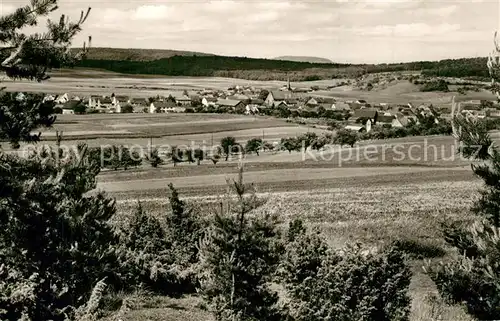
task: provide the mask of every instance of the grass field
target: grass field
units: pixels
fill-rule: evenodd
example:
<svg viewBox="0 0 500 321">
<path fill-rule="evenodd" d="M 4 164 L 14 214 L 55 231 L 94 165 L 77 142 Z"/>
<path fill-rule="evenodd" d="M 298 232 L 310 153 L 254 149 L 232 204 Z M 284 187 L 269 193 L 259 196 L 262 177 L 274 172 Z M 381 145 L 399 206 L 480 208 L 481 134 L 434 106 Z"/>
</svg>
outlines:
<svg viewBox="0 0 500 321">
<path fill-rule="evenodd" d="M 323 130 L 301 126 L 278 119 L 267 117 L 221 114 L 128 114 L 119 115 L 107 114 L 91 114 L 89 115 L 60 115 L 51 129 L 42 131 L 43 144 L 54 144 L 57 130 L 63 132 L 63 144 L 70 146 L 75 145 L 79 142 L 85 142 L 92 147 L 111 144 L 133 146 L 145 146 L 149 144 L 152 137 L 152 144 L 158 147 L 166 145 L 185 145 L 192 146 L 218 144 L 221 138 L 228 136 L 232 136 L 242 143 L 249 139 L 258 137 L 271 142 L 278 141 L 283 137 L 295 136 L 310 131 L 320 134 Z M 7 143 L 4 148 L 9 149 Z"/>
<path fill-rule="evenodd" d="M 348 242 L 360 242 L 367 246 L 381 246 L 398 239 L 411 239 L 448 250 L 440 234 L 439 222 L 470 219 L 469 208 L 478 195 L 480 181 L 471 173 L 469 161 L 457 158 L 455 142 L 451 137 L 438 136 L 434 137 L 411 137 L 381 141 L 361 142 L 354 148 L 333 147 L 324 151 L 308 153 L 294 152 L 264 153 L 259 156 L 250 155 L 245 158 L 245 181 L 256 185 L 258 194 L 268 200 L 263 209 L 279 213 L 283 225 L 293 218 L 301 217 L 311 226 L 320 229 L 330 245 L 337 248 Z M 165 165 L 155 170 L 146 166 L 136 170 L 102 172 L 98 179 L 98 187 L 116 198 L 118 210 L 117 224 L 126 221 L 140 199 L 146 212 L 161 218 L 168 209 L 167 195 L 168 183 L 173 183 L 183 198 L 192 204 L 205 204 L 206 215 L 211 215 L 211 206 L 226 189 L 226 179 L 236 176 L 238 159 L 234 158 L 216 165 L 206 161 L 199 166 L 195 164 Z M 210 320 L 211 316 L 201 308 L 199 298 L 193 296 L 177 299 L 136 295 L 126 297 L 136 303 L 133 309 L 124 315 L 123 320 Z M 436 308 L 444 320 L 471 320 L 460 307 L 431 302 L 426 298 L 437 293 L 434 285 L 421 268 L 423 261 L 413 260 L 414 274 L 410 290 L 412 298 L 412 321 L 437 320 Z M 145 120 L 131 120 L 129 124 L 113 123 L 115 128 L 140 129 Z M 255 129 L 232 131 L 241 140 L 260 131 Z M 206 133 L 165 137 L 161 139 L 185 139 L 202 138 Z M 272 127 L 277 132 L 292 130 L 297 132 L 299 127 Z M 178 123 L 187 122 L 179 114 Z M 173 120 L 154 120 L 167 124 Z M 98 122 L 112 123 L 109 118 Z M 400 153 L 406 156 L 399 160 Z M 498 140 L 498 134 L 492 135 Z"/>
<path fill-rule="evenodd" d="M 397 239 L 408 239 L 435 246 L 445 248 L 439 229 L 439 222 L 454 220 L 463 220 L 469 217 L 468 210 L 480 187 L 480 183 L 467 168 L 425 167 L 375 167 L 313 168 L 287 169 L 260 170 L 261 164 L 249 164 L 245 177 L 247 183 L 256 182 L 259 195 L 268 201 L 262 210 L 272 211 L 279 214 L 283 225 L 293 218 L 302 217 L 309 225 L 320 229 L 330 245 L 334 247 L 341 247 L 347 242 L 361 242 L 366 246 L 381 246 Z M 206 204 L 206 215 L 212 215 L 210 204 L 217 201 L 219 192 L 223 194 L 225 178 L 235 177 L 234 164 L 214 169 L 218 174 L 200 175 L 205 169 L 195 166 L 191 175 L 186 168 L 166 169 L 155 175 L 163 178 L 136 180 L 130 181 L 130 176 L 140 175 L 149 176 L 151 171 L 135 173 L 103 174 L 101 186 L 116 196 L 120 222 L 126 221 L 139 199 L 147 212 L 161 218 L 168 209 L 166 184 L 173 182 L 187 201 L 193 204 Z M 189 297 L 178 300 L 146 297 L 137 299 L 140 303 L 122 320 L 211 320 L 211 316 L 199 307 L 199 298 Z M 421 269 L 423 261 L 412 261 L 414 272 L 410 292 L 413 300 L 411 321 L 438 320 L 434 310 L 439 309 L 442 320 L 470 320 L 460 307 L 431 303 L 425 298 L 436 293 L 434 285 Z"/>
</svg>

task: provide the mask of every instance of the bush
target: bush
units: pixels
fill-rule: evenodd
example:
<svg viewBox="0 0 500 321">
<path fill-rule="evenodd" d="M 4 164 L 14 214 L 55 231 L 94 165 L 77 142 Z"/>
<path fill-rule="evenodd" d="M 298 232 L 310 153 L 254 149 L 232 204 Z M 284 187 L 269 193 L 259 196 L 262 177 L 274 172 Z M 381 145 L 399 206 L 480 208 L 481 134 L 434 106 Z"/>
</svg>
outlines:
<svg viewBox="0 0 500 321">
<path fill-rule="evenodd" d="M 121 108 L 121 113 L 133 113 L 134 109 L 133 111 L 133 106 L 129 104 L 127 104 L 122 107 Z"/>
<path fill-rule="evenodd" d="M 301 224 L 294 222 L 289 230 L 289 242 L 286 247 L 284 258 L 280 264 L 278 272 L 279 279 L 285 287 L 289 301 L 286 305 L 285 309 L 292 320 L 336 320 L 340 321 L 349 320 L 408 320 L 410 309 L 410 299 L 407 294 L 411 277 L 411 273 L 403 255 L 393 247 L 379 254 L 364 254 L 359 247 L 351 247 L 339 252 L 330 251 L 325 242 L 316 234 L 311 234 L 306 231 Z"/>
<path fill-rule="evenodd" d="M 306 133 L 301 135 L 297 137 L 297 140 L 300 145 L 299 150 L 303 145 L 305 151 L 312 145 L 314 141 L 318 139 L 318 137 L 316 133 L 312 132 L 308 132 Z"/>
<path fill-rule="evenodd" d="M 153 148 L 147 156 L 146 159 L 150 164 L 151 166 L 155 168 L 162 164 L 163 164 L 163 160 L 159 155 L 158 149 L 154 148 Z"/>
<path fill-rule="evenodd" d="M 500 241 L 498 229 L 487 222 L 477 222 L 471 227 L 461 231 L 477 247 L 476 251 L 470 252 L 462 254 L 453 261 L 446 263 L 441 262 L 438 266 L 428 265 L 426 269 L 432 279 L 435 283 L 440 293 L 447 302 L 457 304 L 464 303 L 469 313 L 480 320 L 500 319 L 500 293 L 498 290 L 500 283 L 500 269 L 499 265 L 500 253 Z M 470 255 L 475 253 L 475 257 Z"/>
<path fill-rule="evenodd" d="M 408 239 L 402 239 L 394 242 L 393 246 L 403 253 L 407 254 L 410 258 L 419 259 L 432 258 L 443 257 L 447 252 L 440 246 L 431 243 L 418 240 Z"/>
<path fill-rule="evenodd" d="M 143 288 L 164 294 L 175 295 L 181 293 L 181 282 L 178 275 L 170 268 L 173 261 L 173 257 L 167 242 L 165 230 L 157 219 L 144 213 L 141 204 L 139 203 L 132 219 L 123 232 L 121 257 L 121 267 L 125 289 L 130 290 Z"/>
<path fill-rule="evenodd" d="M 337 133 L 334 139 L 334 143 L 340 145 L 341 147 L 344 145 L 348 145 L 352 147 L 353 147 L 356 142 L 357 142 L 359 138 L 357 133 L 353 131 L 345 129 L 340 129 Z"/>
<path fill-rule="evenodd" d="M 449 90 L 447 82 L 445 80 L 439 79 L 441 80 L 426 82 L 420 89 L 420 91 L 425 92 L 437 91 L 448 92 Z"/>
<path fill-rule="evenodd" d="M 130 290 L 143 288 L 161 294 L 175 296 L 194 292 L 197 284 L 197 280 L 193 265 L 197 262 L 198 242 L 202 234 L 202 222 L 187 206 L 183 201 L 179 199 L 178 194 L 174 187 L 170 183 L 169 187 L 170 191 L 169 200 L 171 210 L 166 214 L 166 226 L 162 225 L 158 219 L 143 212 L 140 202 L 131 221 L 123 230 L 121 242 L 122 246 L 121 267 L 125 286 Z"/>
<path fill-rule="evenodd" d="M 42 164 L 35 159 L 26 160 L 2 154 L 0 161 L 11 166 L 0 166 L 0 178 L 5 204 L 0 207 L 0 222 L 3 228 L 0 235 L 0 320 L 63 320 L 74 315 L 76 307 L 83 305 L 89 297 L 92 289 L 98 280 L 106 278 L 114 285 L 117 278 L 117 260 L 114 247 L 118 241 L 109 222 L 115 211 L 115 202 L 101 193 L 94 195 L 84 195 L 90 190 L 94 188 L 99 168 L 97 164 L 85 160 L 80 164 L 76 163 L 76 156 L 67 164 L 57 165 L 56 160 Z"/>
<path fill-rule="evenodd" d="M 121 168 L 125 170 L 131 167 L 139 167 L 142 163 L 142 158 L 139 152 L 130 150 L 126 147 L 122 146 L 116 146 L 114 145 L 109 147 L 93 148 L 89 149 L 90 156 L 95 162 L 100 163 L 102 168 L 105 168 L 117 170 Z"/>
<path fill-rule="evenodd" d="M 227 161 L 232 151 L 233 147 L 237 145 L 236 140 L 234 137 L 229 136 L 221 139 L 220 145 L 222 148 L 222 150 L 225 155 L 225 160 Z"/>
<path fill-rule="evenodd" d="M 461 145 L 459 150 L 463 156 L 476 160 L 471 169 L 475 174 L 483 180 L 485 187 L 481 192 L 480 198 L 476 201 L 472 210 L 477 215 L 474 224 L 467 226 L 456 224 L 444 224 L 443 229 L 445 240 L 457 250 L 456 256 L 448 262 L 442 262 L 438 265 L 427 264 L 426 268 L 431 278 L 435 283 L 442 297 L 452 303 L 464 304 L 470 314 L 479 319 L 500 319 L 500 311 L 500 243 L 500 152 L 494 144 L 488 132 L 487 123 L 459 115 L 454 115 L 453 121 L 454 131 Z M 495 83 L 500 67 L 496 60 L 492 60 L 488 66 Z"/>
<path fill-rule="evenodd" d="M 293 151 L 300 151 L 301 149 L 301 143 L 297 138 L 293 137 L 289 137 L 287 138 L 282 138 L 280 142 L 280 145 L 282 150 L 286 150 L 290 153 Z"/>
<path fill-rule="evenodd" d="M 259 150 L 263 147 L 263 143 L 262 139 L 258 138 L 253 138 L 249 140 L 248 140 L 245 147 L 245 151 L 246 153 L 250 153 L 255 152 L 258 156 L 259 154 Z"/>
</svg>

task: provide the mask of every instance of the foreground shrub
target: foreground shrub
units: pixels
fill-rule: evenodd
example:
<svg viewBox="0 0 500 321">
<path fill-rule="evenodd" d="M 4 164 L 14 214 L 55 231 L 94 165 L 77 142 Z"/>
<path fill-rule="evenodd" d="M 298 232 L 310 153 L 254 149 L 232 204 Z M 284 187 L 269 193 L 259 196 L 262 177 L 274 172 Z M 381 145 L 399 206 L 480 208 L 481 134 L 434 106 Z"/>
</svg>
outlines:
<svg viewBox="0 0 500 321">
<path fill-rule="evenodd" d="M 472 226 L 448 225 L 443 226 L 446 241 L 457 249 L 457 254 L 452 260 L 446 263 L 442 262 L 436 266 L 428 264 L 426 268 L 443 298 L 452 303 L 463 303 L 470 314 L 479 319 L 500 319 L 500 178 L 500 151 L 495 147 L 485 124 L 473 118 L 461 116 L 459 110 L 455 110 L 457 115 L 453 117 L 453 123 L 454 133 L 460 142 L 460 151 L 463 155 L 477 161 L 472 166 L 473 172 L 483 180 L 485 187 L 482 191 L 472 210 L 477 216 L 476 221 Z M 498 78 L 500 67 L 497 59 L 490 59 L 488 65 L 493 82 L 493 88 L 499 89 L 495 82 Z M 500 54 L 500 48 L 496 45 L 497 55 Z"/>
<path fill-rule="evenodd" d="M 326 244 L 319 235 L 307 233 L 303 228 L 297 229 L 297 223 L 293 223 L 293 241 L 287 244 L 284 258 L 280 265 L 278 272 L 279 277 L 286 290 L 289 301 L 286 307 L 287 313 L 292 320 L 408 320 L 410 301 L 407 293 L 411 277 L 411 273 L 403 255 L 396 248 L 391 248 L 380 254 L 365 253 L 358 247 L 350 247 L 342 251 L 336 252 L 328 249 Z"/>
<path fill-rule="evenodd" d="M 445 300 L 450 303 L 464 303 L 469 313 L 480 320 L 485 320 L 498 319 L 500 316 L 500 293 L 499 289 L 500 283 L 500 230 L 487 222 L 476 222 L 473 226 L 460 231 L 472 240 L 473 244 L 477 246 L 477 251 L 458 256 L 455 260 L 446 263 L 442 262 L 436 266 L 428 266 L 427 271 L 435 283 L 439 291 Z M 469 255 L 474 253 L 474 257 Z"/>
<path fill-rule="evenodd" d="M 43 165 L 35 160 L 25 160 L 5 155 L 0 155 L 0 184 L 2 191 L 2 201 L 0 205 L 0 223 L 2 227 L 0 234 L 0 319 L 5 320 L 63 320 L 74 315 L 74 309 L 86 302 L 95 283 L 106 276 L 112 284 L 117 280 L 117 262 L 114 249 L 117 239 L 109 222 L 115 211 L 114 201 L 103 194 L 84 195 L 95 186 L 95 178 L 99 170 L 97 165 L 75 165 L 71 162 L 58 168 L 48 163 Z"/>
<path fill-rule="evenodd" d="M 124 276 L 125 284 L 129 290 L 141 288 L 158 293 L 175 296 L 195 291 L 197 280 L 193 266 L 196 262 L 198 250 L 197 246 L 201 233 L 202 222 L 187 208 L 185 203 L 178 198 L 177 192 L 173 186 L 169 185 L 171 190 L 170 199 L 171 212 L 166 215 L 166 228 L 162 225 L 158 219 L 145 213 L 139 202 L 130 224 L 124 230 L 122 234 L 121 270 Z"/>
<path fill-rule="evenodd" d="M 442 247 L 432 243 L 420 240 L 408 239 L 402 239 L 394 242 L 393 246 L 410 257 L 415 259 L 434 258 L 445 256 L 446 252 Z"/>
</svg>

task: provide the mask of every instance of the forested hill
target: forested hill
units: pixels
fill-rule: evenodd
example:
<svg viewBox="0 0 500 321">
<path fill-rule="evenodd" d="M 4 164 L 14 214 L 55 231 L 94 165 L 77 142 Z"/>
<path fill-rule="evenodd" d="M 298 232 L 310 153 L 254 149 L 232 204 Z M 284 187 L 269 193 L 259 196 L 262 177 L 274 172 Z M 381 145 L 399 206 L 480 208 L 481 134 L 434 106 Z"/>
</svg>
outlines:
<svg viewBox="0 0 500 321">
<path fill-rule="evenodd" d="M 90 55 L 88 59 L 80 63 L 77 67 L 96 68 L 127 74 L 148 74 L 174 76 L 216 76 L 260 80 L 285 80 L 289 78 L 293 81 L 327 79 L 345 77 L 356 77 L 366 73 L 398 71 L 421 71 L 424 75 L 484 79 L 489 77 L 486 65 L 487 58 L 474 58 L 452 59 L 431 62 L 427 61 L 404 63 L 369 65 L 329 63 L 315 63 L 239 57 L 231 57 L 192 53 L 188 55 L 174 55 L 159 59 L 144 60 L 134 59 L 133 55 L 126 59 L 112 59 L 100 59 L 98 54 Z"/>
<path fill-rule="evenodd" d="M 88 51 L 87 58 L 93 60 L 115 60 L 122 61 L 120 60 L 129 61 L 149 61 L 167 58 L 174 56 L 213 56 L 213 54 L 177 50 L 157 49 L 145 49 L 123 48 L 94 47 Z M 82 48 L 73 48 L 73 52 L 78 52 Z"/>
<path fill-rule="evenodd" d="M 274 60 L 279 60 L 296 61 L 301 62 L 320 63 L 334 63 L 330 60 L 325 58 L 318 57 L 302 56 L 282 56 L 274 58 Z"/>
</svg>

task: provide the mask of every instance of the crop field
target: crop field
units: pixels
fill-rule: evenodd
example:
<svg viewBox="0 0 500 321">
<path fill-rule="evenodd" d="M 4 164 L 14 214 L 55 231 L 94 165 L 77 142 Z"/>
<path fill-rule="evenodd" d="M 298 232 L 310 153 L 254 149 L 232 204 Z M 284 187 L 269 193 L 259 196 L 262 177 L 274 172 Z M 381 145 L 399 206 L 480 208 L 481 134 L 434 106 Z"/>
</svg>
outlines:
<svg viewBox="0 0 500 321">
<path fill-rule="evenodd" d="M 320 134 L 323 130 L 301 126 L 281 120 L 267 117 L 259 117 L 239 115 L 217 114 L 159 114 L 155 115 L 145 114 L 123 114 L 119 115 L 107 114 L 92 114 L 88 115 L 60 115 L 51 129 L 42 131 L 43 144 L 54 144 L 56 137 L 56 131 L 63 131 L 63 145 L 72 146 L 80 142 L 85 142 L 92 147 L 96 147 L 104 145 L 145 146 L 152 142 L 154 146 L 181 145 L 196 146 L 218 144 L 221 138 L 228 136 L 233 136 L 240 142 L 257 137 L 271 142 L 278 141 L 283 137 L 296 136 L 309 131 Z M 7 143 L 4 148 L 9 149 Z"/>
<path fill-rule="evenodd" d="M 125 75 L 101 71 L 83 70 L 60 71 L 50 79 L 42 83 L 35 83 L 27 81 L 12 81 L 8 79 L 2 79 L 2 83 L 7 91 L 16 91 L 39 92 L 57 94 L 68 92 L 77 95 L 97 95 L 102 94 L 109 95 L 113 92 L 122 95 L 128 95 L 132 97 L 149 97 L 159 95 L 182 94 L 183 90 L 194 91 L 207 88 L 224 90 L 235 85 L 246 86 L 251 86 L 258 88 L 275 89 L 286 85 L 286 81 L 256 81 L 232 78 L 214 77 L 169 77 Z M 293 85 L 307 88 L 315 85 L 320 86 L 332 86 L 342 81 L 341 79 L 297 82 Z"/>
<path fill-rule="evenodd" d="M 416 240 L 422 243 L 445 248 L 439 229 L 439 222 L 454 220 L 465 220 L 469 218 L 468 209 L 477 196 L 480 183 L 468 168 L 383 167 L 350 167 L 337 169 L 327 168 L 308 168 L 258 171 L 260 164 L 250 164 L 245 175 L 245 182 L 256 183 L 258 195 L 268 201 L 260 210 L 278 214 L 283 227 L 293 218 L 301 217 L 312 227 L 319 229 L 331 246 L 338 248 L 344 246 L 346 242 L 360 242 L 367 246 L 380 246 L 398 239 Z M 195 166 L 193 176 L 186 176 L 186 168 L 179 168 L 159 175 L 172 177 L 158 180 L 145 179 L 142 183 L 142 188 L 138 188 L 137 181 L 124 180 L 121 185 L 108 185 L 112 174 L 102 175 L 108 182 L 100 185 L 116 197 L 120 222 L 125 222 L 140 199 L 144 210 L 161 219 L 168 208 L 166 185 L 171 181 L 189 203 L 204 208 L 206 215 L 213 215 L 220 194 L 224 193 L 225 178 L 236 177 L 230 165 L 215 169 L 223 174 L 199 176 L 200 167 Z M 166 320 L 180 320 L 184 319 L 201 320 L 210 319 L 210 315 L 199 308 L 196 296 L 175 300 L 158 297 L 155 304 L 145 304 L 143 300 L 150 302 L 151 298 L 138 299 L 141 303 L 127 315 L 127 320 Z M 434 307 L 426 299 L 427 295 L 435 293 L 434 285 L 421 269 L 423 262 L 416 259 L 413 263 L 415 272 L 411 287 L 411 294 L 413 301 L 411 321 L 432 320 Z M 439 306 L 444 320 L 469 320 L 461 308 L 453 306 Z M 135 189 L 134 193 L 122 192 L 128 188 Z M 126 174 L 120 172 L 120 180 Z"/>
</svg>

